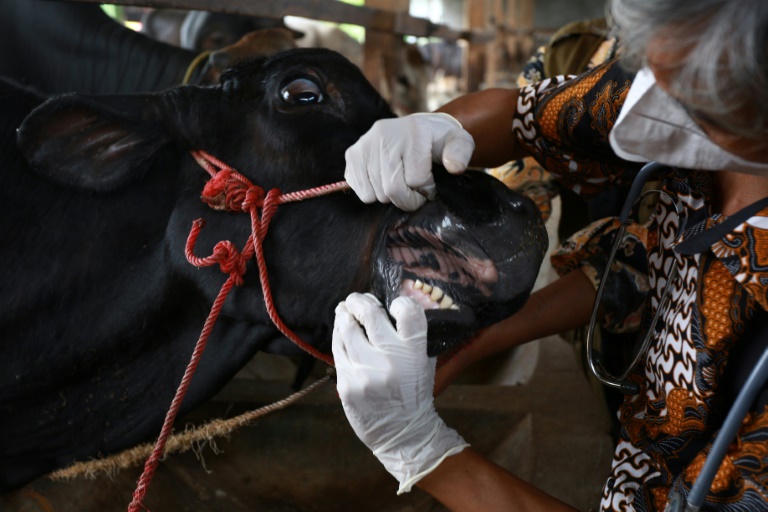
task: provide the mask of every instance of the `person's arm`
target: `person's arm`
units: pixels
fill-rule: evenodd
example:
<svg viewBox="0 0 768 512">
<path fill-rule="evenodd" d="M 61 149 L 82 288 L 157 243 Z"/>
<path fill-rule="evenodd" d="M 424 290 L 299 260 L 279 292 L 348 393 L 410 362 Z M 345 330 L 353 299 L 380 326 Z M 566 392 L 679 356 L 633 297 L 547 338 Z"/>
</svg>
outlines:
<svg viewBox="0 0 768 512">
<path fill-rule="evenodd" d="M 443 364 L 437 371 L 435 382 L 435 395 L 439 394 L 469 365 L 481 359 L 531 341 L 586 325 L 590 317 L 596 293 L 594 286 L 584 273 L 578 269 L 571 272 L 533 293 L 520 311 L 481 332 L 469 345 Z"/>
<path fill-rule="evenodd" d="M 374 296 L 354 293 L 337 306 L 333 337 L 333 350 L 337 374 L 337 388 L 347 419 L 358 437 L 400 483 L 399 493 L 408 492 L 413 485 L 418 485 L 454 510 L 461 511 L 555 511 L 572 509 L 472 451 L 467 451 L 468 445 L 459 434 L 444 423 L 435 410 L 432 394 L 434 388 L 435 360 L 426 355 L 427 324 L 424 310 L 410 298 L 400 297 L 394 300 L 390 308 L 394 326 L 383 307 Z"/>
<path fill-rule="evenodd" d="M 512 131 L 512 123 L 517 106 L 519 89 L 487 89 L 459 97 L 436 110 L 449 114 L 461 123 L 464 129 L 471 134 L 475 142 L 475 149 L 470 162 L 470 166 L 483 167 L 497 167 L 509 161 L 529 156 L 526 147 L 518 143 Z"/>
<path fill-rule="evenodd" d="M 469 448 L 449 457 L 429 474 L 423 477 L 416 485 L 434 497 L 451 510 L 465 512 L 563 512 L 576 510 L 528 483 Z"/>
</svg>

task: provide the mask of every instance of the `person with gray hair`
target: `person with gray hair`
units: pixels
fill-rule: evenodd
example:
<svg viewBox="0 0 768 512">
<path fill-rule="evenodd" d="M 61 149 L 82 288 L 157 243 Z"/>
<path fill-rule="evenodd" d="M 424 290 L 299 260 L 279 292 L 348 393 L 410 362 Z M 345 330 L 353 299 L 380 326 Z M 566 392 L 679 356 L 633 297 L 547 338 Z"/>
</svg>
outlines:
<svg viewBox="0 0 768 512">
<path fill-rule="evenodd" d="M 768 34 L 768 1 L 756 0 L 610 0 L 608 14 L 621 45 L 620 60 L 609 61 L 578 76 L 550 78 L 518 90 L 490 89 L 460 97 L 435 112 L 379 121 L 347 151 L 346 179 L 363 202 L 389 202 L 411 211 L 436 196 L 432 162 L 458 174 L 470 167 L 494 167 L 523 156 L 533 156 L 564 185 L 586 196 L 654 171 L 662 186 L 653 217 L 622 250 L 646 266 L 629 285 L 616 288 L 620 293 L 645 293 L 639 361 L 620 378 L 601 378 L 627 394 L 617 413 L 622 428 L 599 506 L 601 511 L 659 511 L 679 505 L 690 494 L 746 373 L 768 341 Z M 573 510 L 568 504 L 536 488 L 476 453 L 436 412 L 432 399 L 469 364 L 520 344 L 590 323 L 590 315 L 621 322 L 609 305 L 623 300 L 599 300 L 607 292 L 597 283 L 613 270 L 607 249 L 621 222 L 612 218 L 597 221 L 558 248 L 560 279 L 533 294 L 521 311 L 491 327 L 436 371 L 436 362 L 425 353 L 426 314 L 411 297 L 399 297 L 386 307 L 369 294 L 352 294 L 337 307 L 333 341 L 340 399 L 352 428 L 407 493 L 416 484 L 453 510 Z M 700 504 L 685 510 L 768 512 L 768 400 L 763 392 L 743 420 Z"/>
</svg>

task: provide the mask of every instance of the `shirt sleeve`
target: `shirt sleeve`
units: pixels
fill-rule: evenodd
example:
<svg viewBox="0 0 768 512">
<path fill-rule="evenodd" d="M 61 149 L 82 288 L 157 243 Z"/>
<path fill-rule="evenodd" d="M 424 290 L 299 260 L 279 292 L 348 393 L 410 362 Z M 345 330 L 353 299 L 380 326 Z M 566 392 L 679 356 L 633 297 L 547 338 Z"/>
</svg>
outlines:
<svg viewBox="0 0 768 512">
<path fill-rule="evenodd" d="M 513 134 L 535 159 L 562 184 L 577 193 L 587 196 L 595 195 L 607 189 L 628 183 L 642 164 L 620 159 L 611 149 L 608 137 L 628 93 L 633 77 L 613 60 L 577 76 L 548 78 L 536 84 L 521 88 L 512 128 Z"/>
<path fill-rule="evenodd" d="M 488 169 L 490 174 L 504 183 L 507 187 L 521 193 L 534 201 L 542 216 L 542 220 L 546 222 L 552 214 L 552 199 L 558 195 L 559 191 L 552 177 L 535 159 L 529 157 L 511 161 L 499 167 Z M 517 79 L 518 87 L 524 87 L 542 80 L 545 47 L 541 46 L 526 64 Z"/>
</svg>

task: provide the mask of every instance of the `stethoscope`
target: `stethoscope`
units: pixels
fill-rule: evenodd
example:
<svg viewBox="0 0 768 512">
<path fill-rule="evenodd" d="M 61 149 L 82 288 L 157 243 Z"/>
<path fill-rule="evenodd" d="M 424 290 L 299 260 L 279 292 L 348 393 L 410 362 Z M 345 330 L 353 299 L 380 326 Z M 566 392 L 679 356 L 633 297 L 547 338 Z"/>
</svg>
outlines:
<svg viewBox="0 0 768 512">
<path fill-rule="evenodd" d="M 619 217 L 620 226 L 615 238 L 603 275 L 600 280 L 587 333 L 586 346 L 586 356 L 589 369 L 600 382 L 609 387 L 617 389 L 626 394 L 632 395 L 639 393 L 639 386 L 626 378 L 646 352 L 655 333 L 654 327 L 670 299 L 669 293 L 672 286 L 666 286 L 650 324 L 630 364 L 622 374 L 615 376 L 606 370 L 594 353 L 594 337 L 600 302 L 611 266 L 620 247 L 627 227 L 631 224 L 630 213 L 649 191 L 642 191 L 650 176 L 667 166 L 656 162 L 650 162 L 639 171 L 632 185 Z M 686 498 L 680 491 L 673 491 L 665 511 L 670 512 L 698 512 L 703 504 L 719 467 L 745 416 L 758 395 L 768 380 L 768 347 L 754 367 L 724 421 L 701 471 Z M 677 212 L 680 224 L 678 234 L 684 233 L 684 209 L 670 197 Z M 677 265 L 673 265 L 667 283 L 673 283 L 677 276 Z"/>
</svg>

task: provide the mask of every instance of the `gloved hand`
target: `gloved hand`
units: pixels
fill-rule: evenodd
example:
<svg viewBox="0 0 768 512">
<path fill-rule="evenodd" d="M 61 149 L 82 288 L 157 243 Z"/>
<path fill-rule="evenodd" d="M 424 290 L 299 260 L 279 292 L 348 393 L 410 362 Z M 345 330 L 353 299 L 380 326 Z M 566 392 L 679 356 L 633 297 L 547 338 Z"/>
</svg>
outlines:
<svg viewBox="0 0 768 512">
<path fill-rule="evenodd" d="M 437 467 L 443 459 L 460 451 L 469 446 L 456 431 L 446 426 L 435 410 L 433 402 L 435 359 L 427 357 L 426 348 L 427 321 L 423 310 L 413 299 L 401 297 L 393 300 L 390 311 L 397 324 L 397 330 L 391 323 L 384 308 L 373 295 L 354 293 L 337 306 L 333 337 L 333 350 L 338 381 L 337 387 L 347 418 L 358 437 L 366 444 L 385 467 L 400 483 L 398 494 L 409 491 L 414 484 Z"/>
<path fill-rule="evenodd" d="M 456 119 L 445 113 L 419 113 L 397 118 L 378 120 L 368 132 L 346 151 L 345 179 L 364 203 L 372 203 L 378 201 L 384 203 L 392 202 L 398 208 L 409 211 L 415 210 L 436 196 L 436 188 L 432 173 L 432 162 L 441 162 L 450 173 L 457 174 L 465 171 L 475 147 L 473 138 Z"/>
</svg>

